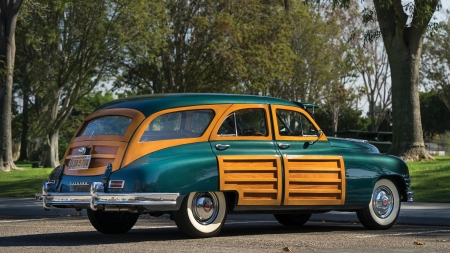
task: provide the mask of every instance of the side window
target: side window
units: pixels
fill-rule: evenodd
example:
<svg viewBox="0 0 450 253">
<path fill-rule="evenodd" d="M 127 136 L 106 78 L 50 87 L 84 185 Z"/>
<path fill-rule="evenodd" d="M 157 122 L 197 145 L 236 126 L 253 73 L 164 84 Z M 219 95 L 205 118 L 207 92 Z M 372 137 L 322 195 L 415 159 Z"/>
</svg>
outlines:
<svg viewBox="0 0 450 253">
<path fill-rule="evenodd" d="M 223 122 L 218 131 L 218 136 L 268 136 L 267 123 L 264 109 L 244 109 L 236 111 L 228 115 L 226 119 Z"/>
<path fill-rule="evenodd" d="M 148 125 L 139 142 L 143 142 L 159 140 L 177 139 L 186 138 L 193 138 L 201 136 L 209 125 L 215 114 L 213 110 L 193 110 L 189 111 L 183 111 L 164 114 L 157 117 Z"/>
<path fill-rule="evenodd" d="M 277 110 L 276 113 L 278 125 L 278 131 L 281 136 L 316 136 L 317 130 L 314 126 L 308 119 L 308 118 L 299 112 L 294 111 L 282 110 Z"/>
</svg>

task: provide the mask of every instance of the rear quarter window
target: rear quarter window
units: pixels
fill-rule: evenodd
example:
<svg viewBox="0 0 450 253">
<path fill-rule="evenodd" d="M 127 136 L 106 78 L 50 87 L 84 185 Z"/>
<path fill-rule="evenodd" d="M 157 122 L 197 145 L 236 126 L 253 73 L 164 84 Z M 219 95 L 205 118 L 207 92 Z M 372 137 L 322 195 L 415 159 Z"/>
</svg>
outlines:
<svg viewBox="0 0 450 253">
<path fill-rule="evenodd" d="M 169 113 L 158 116 L 148 125 L 139 142 L 145 142 L 159 140 L 190 138 L 200 137 L 204 132 L 211 122 L 215 114 L 213 110 L 192 110 L 188 111 L 182 111 Z"/>
<path fill-rule="evenodd" d="M 78 136 L 86 136 L 107 135 L 120 135 L 120 136 L 124 135 L 132 120 L 132 119 L 127 117 L 121 116 L 106 116 L 91 120 L 85 124 L 84 128 L 80 132 Z"/>
</svg>

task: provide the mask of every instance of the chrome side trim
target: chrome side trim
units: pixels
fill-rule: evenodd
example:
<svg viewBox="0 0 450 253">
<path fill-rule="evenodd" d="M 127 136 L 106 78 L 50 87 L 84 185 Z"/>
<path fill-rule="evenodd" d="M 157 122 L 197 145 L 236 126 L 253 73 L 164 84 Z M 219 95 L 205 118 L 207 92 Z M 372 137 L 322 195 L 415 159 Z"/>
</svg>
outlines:
<svg viewBox="0 0 450 253">
<path fill-rule="evenodd" d="M 48 190 L 49 182 L 43 184 L 41 197 L 44 209 L 48 209 L 53 205 L 89 206 L 93 210 L 97 210 L 98 204 L 106 207 L 111 206 L 168 206 L 175 207 L 177 198 L 181 195 L 178 193 L 105 193 L 103 183 L 99 182 L 93 182 L 91 185 L 90 192 L 49 192 Z"/>
</svg>

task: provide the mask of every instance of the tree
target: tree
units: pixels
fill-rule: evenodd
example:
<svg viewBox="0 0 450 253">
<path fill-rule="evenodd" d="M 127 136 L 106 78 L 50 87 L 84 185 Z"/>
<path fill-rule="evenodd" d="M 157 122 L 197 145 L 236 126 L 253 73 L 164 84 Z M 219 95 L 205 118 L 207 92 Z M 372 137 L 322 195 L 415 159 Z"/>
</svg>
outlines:
<svg viewBox="0 0 450 253">
<path fill-rule="evenodd" d="M 421 66 L 422 76 L 422 80 L 426 87 L 436 91 L 449 110 L 450 110 L 450 33 L 450 12 L 447 11 L 446 22 L 441 22 L 441 28 L 438 32 L 429 34 L 424 44 L 423 64 Z"/>
<path fill-rule="evenodd" d="M 16 168 L 12 156 L 11 116 L 12 96 L 13 75 L 15 54 L 16 49 L 15 44 L 15 34 L 17 18 L 20 9 L 23 3 L 23 0 L 2 0 L 0 8 L 0 171 L 9 171 Z"/>
<path fill-rule="evenodd" d="M 420 112 L 419 89 L 419 68 L 422 51 L 423 39 L 433 15 L 437 8 L 439 0 L 420 0 L 410 1 L 405 4 L 402 0 L 394 0 L 390 1 L 382 0 L 374 0 L 375 11 L 366 9 L 366 16 L 372 16 L 376 13 L 381 33 L 388 57 L 391 72 L 392 94 L 392 108 L 393 138 L 392 145 L 388 153 L 398 156 L 407 161 L 433 158 L 427 152 L 424 144 Z M 369 37 L 374 34 L 369 33 Z M 369 18 L 369 22 L 373 20 Z"/>
<path fill-rule="evenodd" d="M 114 99 L 113 93 L 109 91 L 104 88 L 104 89 L 96 91 L 92 91 L 87 95 L 81 98 L 75 105 L 71 113 L 66 121 L 62 125 L 59 137 L 59 159 L 62 159 L 65 151 L 66 151 L 69 144 L 79 126 L 80 126 L 86 117 L 94 111 L 97 107 Z"/>
<path fill-rule="evenodd" d="M 447 131 L 450 131 L 450 110 L 448 110 L 444 102 L 440 98 L 439 93 L 432 91 L 431 92 L 421 93 L 420 92 L 421 114 L 427 116 L 422 119 L 423 133 L 424 131 L 424 137 L 431 138 L 438 134 L 443 134 Z"/>
<path fill-rule="evenodd" d="M 161 9 L 158 1 L 108 0 L 83 1 L 63 0 L 57 1 L 49 0 L 40 2 L 45 8 L 38 9 L 24 17 L 24 35 L 31 34 L 35 36 L 27 40 L 35 50 L 35 56 L 32 60 L 34 64 L 30 64 L 28 70 L 20 74 L 29 76 L 35 97 L 33 106 L 37 109 L 38 119 L 35 125 L 38 129 L 37 132 L 43 140 L 46 148 L 45 166 L 54 167 L 59 164 L 58 143 L 59 132 L 63 124 L 67 120 L 75 105 L 80 99 L 90 93 L 94 87 L 113 76 L 117 71 L 117 63 L 124 51 L 124 45 L 137 40 L 147 40 L 152 41 L 153 37 L 148 36 L 149 25 L 158 21 L 152 22 L 154 17 L 159 17 Z"/>
<path fill-rule="evenodd" d="M 358 70 L 363 81 L 363 86 L 358 90 L 365 95 L 369 104 L 369 110 L 368 114 L 371 121 L 371 131 L 377 131 L 389 112 L 392 101 L 392 94 L 390 84 L 388 80 L 389 78 L 389 66 L 386 52 L 383 45 L 377 40 L 372 43 L 367 43 L 361 46 L 360 54 L 357 58 L 357 62 Z"/>
<path fill-rule="evenodd" d="M 282 5 L 273 1 L 263 1 L 255 0 L 245 1 L 207 0 L 201 1 L 171 0 L 166 2 L 165 8 L 168 16 L 163 25 L 170 28 L 170 32 L 165 35 L 165 46 L 157 48 L 144 48 L 138 43 L 128 45 L 127 49 L 130 53 L 129 57 L 124 59 L 122 68 L 123 76 L 115 82 L 116 87 L 128 87 L 136 94 L 151 93 L 186 92 L 236 92 L 257 94 L 261 92 L 266 93 L 270 85 L 278 81 L 286 80 L 291 74 L 292 56 L 289 37 L 290 27 L 289 17 L 285 15 Z"/>
<path fill-rule="evenodd" d="M 354 109 L 351 102 L 346 101 L 340 105 L 340 111 L 338 128 L 334 131 L 332 123 L 330 119 L 330 114 L 332 113 L 332 109 L 326 105 L 315 110 L 315 120 L 327 136 L 331 136 L 330 133 L 332 132 L 350 130 L 360 130 L 364 131 L 367 130 L 369 123 L 369 119 L 362 117 L 362 111 Z"/>
</svg>

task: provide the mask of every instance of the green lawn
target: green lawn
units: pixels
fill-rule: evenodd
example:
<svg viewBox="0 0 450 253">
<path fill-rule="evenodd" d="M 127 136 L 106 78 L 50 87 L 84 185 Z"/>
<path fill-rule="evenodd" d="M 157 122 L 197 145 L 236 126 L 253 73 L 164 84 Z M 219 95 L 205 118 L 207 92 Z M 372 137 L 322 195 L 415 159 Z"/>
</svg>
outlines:
<svg viewBox="0 0 450 253">
<path fill-rule="evenodd" d="M 413 162 L 409 162 L 408 164 L 412 181 L 412 189 L 415 193 L 415 201 L 420 202 L 429 202 L 450 203 L 450 156 L 445 156 L 441 157 L 435 157 L 436 160 Z"/>
<path fill-rule="evenodd" d="M 41 192 L 43 182 L 47 180 L 48 176 L 53 169 L 49 168 L 31 168 L 31 163 L 15 162 L 16 166 L 25 170 L 16 170 L 9 172 L 0 172 L 0 197 L 33 197 L 36 192 Z"/>
<path fill-rule="evenodd" d="M 433 202 L 450 203 L 450 155 L 443 157 L 434 157 L 437 159 L 430 161 L 412 162 L 408 163 L 412 180 L 412 189 L 415 193 L 415 200 L 418 202 Z M 16 166 L 26 169 L 21 171 L 14 171 L 7 173 L 0 173 L 0 197 L 12 196 L 19 197 L 33 197 L 35 192 L 40 192 L 42 184 L 45 181 L 52 170 L 51 168 L 31 168 L 31 163 L 25 163 L 17 162 Z"/>
</svg>

